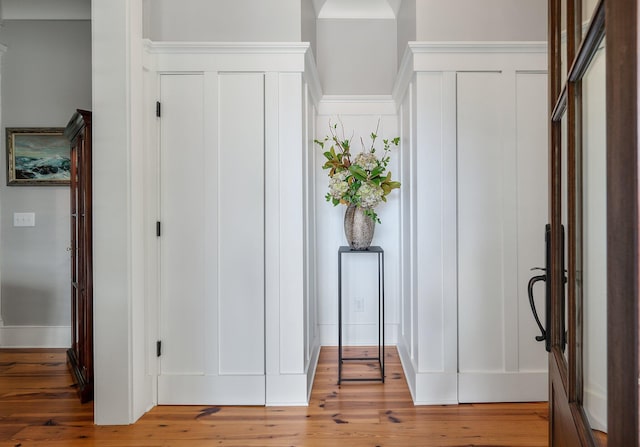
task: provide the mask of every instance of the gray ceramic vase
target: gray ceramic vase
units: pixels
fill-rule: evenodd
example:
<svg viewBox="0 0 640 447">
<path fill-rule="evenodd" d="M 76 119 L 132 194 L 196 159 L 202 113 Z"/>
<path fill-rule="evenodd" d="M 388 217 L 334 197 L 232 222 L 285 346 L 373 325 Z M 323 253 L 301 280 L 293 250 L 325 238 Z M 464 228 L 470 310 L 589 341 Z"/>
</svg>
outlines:
<svg viewBox="0 0 640 447">
<path fill-rule="evenodd" d="M 367 250 L 371 244 L 374 233 L 375 223 L 369 216 L 365 215 L 363 209 L 353 204 L 349 204 L 345 212 L 344 223 L 344 229 L 346 238 L 349 245 L 352 250 Z"/>
</svg>

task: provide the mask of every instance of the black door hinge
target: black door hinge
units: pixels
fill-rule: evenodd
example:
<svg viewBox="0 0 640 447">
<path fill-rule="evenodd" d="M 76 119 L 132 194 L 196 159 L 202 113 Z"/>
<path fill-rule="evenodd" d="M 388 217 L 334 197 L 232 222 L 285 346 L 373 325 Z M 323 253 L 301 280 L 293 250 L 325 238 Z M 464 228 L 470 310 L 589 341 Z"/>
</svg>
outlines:
<svg viewBox="0 0 640 447">
<path fill-rule="evenodd" d="M 156 233 L 157 237 L 160 237 L 161 235 L 161 223 L 162 222 L 158 221 L 156 223 Z"/>
<path fill-rule="evenodd" d="M 161 104 L 158 100 L 156 103 L 156 115 L 157 117 L 161 117 Z"/>
<path fill-rule="evenodd" d="M 156 353 L 157 357 L 160 357 L 161 355 L 161 351 L 162 343 L 161 341 L 157 341 L 156 348 Z"/>
</svg>

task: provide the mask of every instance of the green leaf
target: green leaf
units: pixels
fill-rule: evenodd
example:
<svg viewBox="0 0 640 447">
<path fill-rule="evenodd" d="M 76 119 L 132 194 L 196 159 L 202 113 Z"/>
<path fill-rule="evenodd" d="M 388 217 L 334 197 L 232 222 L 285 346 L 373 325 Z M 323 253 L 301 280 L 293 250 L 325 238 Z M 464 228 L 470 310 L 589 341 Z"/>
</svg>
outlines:
<svg viewBox="0 0 640 447">
<path fill-rule="evenodd" d="M 400 137 L 395 137 L 392 141 L 395 146 L 398 146 L 400 141 Z"/>
<path fill-rule="evenodd" d="M 394 181 L 395 182 L 390 182 L 388 183 L 391 189 L 395 189 L 400 188 L 401 184 L 400 182 Z"/>
<path fill-rule="evenodd" d="M 332 152 L 326 151 L 322 154 L 329 160 L 333 159 L 333 157 L 331 153 Z"/>
<path fill-rule="evenodd" d="M 384 172 L 385 168 L 383 166 L 379 166 L 377 167 L 371 171 L 371 179 L 377 178 L 378 177 Z"/>
<path fill-rule="evenodd" d="M 362 181 L 366 181 L 367 179 L 367 175 L 366 171 L 359 166 L 357 165 L 350 165 L 349 170 L 358 180 Z"/>
</svg>

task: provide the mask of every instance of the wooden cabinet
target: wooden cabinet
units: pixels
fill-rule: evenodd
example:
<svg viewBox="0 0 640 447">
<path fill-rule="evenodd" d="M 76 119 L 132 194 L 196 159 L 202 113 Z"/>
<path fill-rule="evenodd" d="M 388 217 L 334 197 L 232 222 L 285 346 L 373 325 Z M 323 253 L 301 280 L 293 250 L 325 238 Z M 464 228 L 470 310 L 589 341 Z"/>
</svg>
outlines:
<svg viewBox="0 0 640 447">
<path fill-rule="evenodd" d="M 69 368 L 74 376 L 81 401 L 84 403 L 93 400 L 93 283 L 92 260 L 92 187 L 91 136 L 91 111 L 78 110 L 70 120 L 65 130 L 65 134 L 71 142 L 71 180 L 70 184 L 71 240 L 71 290 L 72 344 L 67 353 Z"/>
</svg>

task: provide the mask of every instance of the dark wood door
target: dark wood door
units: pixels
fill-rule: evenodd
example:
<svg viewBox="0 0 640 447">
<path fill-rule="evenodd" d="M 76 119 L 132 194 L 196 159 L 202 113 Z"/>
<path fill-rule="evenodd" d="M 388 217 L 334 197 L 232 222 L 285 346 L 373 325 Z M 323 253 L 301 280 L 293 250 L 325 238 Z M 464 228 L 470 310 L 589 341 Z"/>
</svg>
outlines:
<svg viewBox="0 0 640 447">
<path fill-rule="evenodd" d="M 639 179 L 638 172 L 638 44 L 638 0 L 606 0 L 605 7 L 607 38 L 607 182 L 607 225 L 609 229 L 607 237 L 608 293 L 607 317 L 608 391 L 608 412 L 609 446 L 639 446 L 639 432 L 638 389 L 639 385 L 638 324 L 639 269 L 638 206 Z"/>
<path fill-rule="evenodd" d="M 91 112 L 78 110 L 71 119 L 65 130 L 65 135 L 71 140 L 71 178 L 70 187 L 71 231 L 71 288 L 72 344 L 67 354 L 69 366 L 74 376 L 80 400 L 84 403 L 93 400 L 93 298 L 92 247 L 92 188 L 91 135 Z"/>
<path fill-rule="evenodd" d="M 550 346 L 549 361 L 550 445 L 563 447 L 608 445 L 617 446 L 638 446 L 638 173 L 637 127 L 638 113 L 637 88 L 637 2 L 629 0 L 600 0 L 593 11 L 582 11 L 584 2 L 580 0 L 549 0 L 550 176 L 551 267 L 549 273 L 551 296 Z M 601 342 L 604 348 L 598 361 L 605 372 L 604 423 L 598 422 L 589 399 L 589 370 L 594 364 L 589 349 L 594 342 Z M 591 120 L 589 107 L 594 91 L 603 93 L 602 124 L 605 136 L 596 150 L 589 146 Z M 603 330 L 596 341 L 592 335 L 593 323 L 589 313 L 594 307 L 589 282 L 594 276 L 602 278 Z M 590 169 L 594 167 L 600 171 L 602 199 L 595 213 L 591 195 L 595 184 Z M 589 234 L 600 222 L 602 249 L 599 256 L 594 256 L 594 239 Z M 595 64 L 604 67 L 600 86 L 594 89 L 590 83 Z M 603 260 L 595 268 L 594 258 Z"/>
<path fill-rule="evenodd" d="M 602 189 L 606 188 L 606 174 L 604 166 L 592 166 L 599 155 L 604 161 L 606 149 L 605 143 L 589 132 L 588 126 L 601 126 L 599 136 L 605 139 L 604 104 L 600 114 L 601 124 L 586 119 L 586 104 L 590 96 L 605 91 L 604 76 L 601 85 L 588 84 L 585 77 L 596 62 L 604 67 L 604 57 L 598 57 L 604 52 L 603 39 L 605 34 L 604 1 L 598 2 L 583 31 L 582 0 L 550 0 L 549 48 L 551 132 L 550 144 L 551 182 L 550 212 L 551 228 L 551 318 L 549 364 L 550 445 L 558 447 L 597 446 L 597 438 L 593 428 L 598 425 L 606 432 L 606 422 L 597 425 L 598 415 L 586 406 L 585 380 L 588 376 L 585 359 L 586 345 L 598 342 L 590 336 L 594 327 L 585 327 L 588 299 L 595 300 L 594 292 L 586 290 L 589 281 L 606 285 L 606 271 L 594 262 L 593 247 L 606 247 L 606 230 L 588 221 L 597 219 L 585 211 L 587 207 L 601 206 L 596 212 L 606 213 L 606 203 L 589 203 L 594 174 L 601 178 Z M 606 338 L 606 331 L 603 325 L 596 337 Z M 606 360 L 606 352 L 598 351 L 602 365 Z M 599 300 L 606 301 L 605 291 L 600 291 Z M 597 170 L 598 174 L 589 173 L 586 159 L 591 170 Z M 605 257 L 604 248 L 599 258 Z"/>
</svg>

